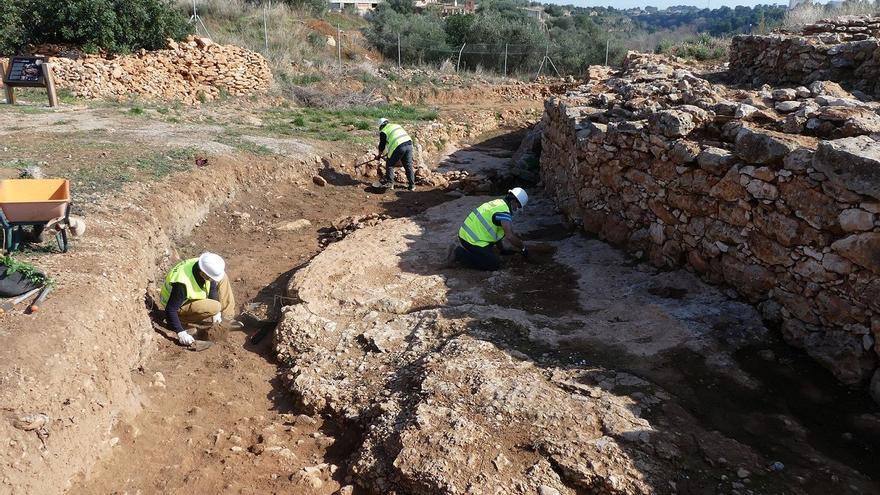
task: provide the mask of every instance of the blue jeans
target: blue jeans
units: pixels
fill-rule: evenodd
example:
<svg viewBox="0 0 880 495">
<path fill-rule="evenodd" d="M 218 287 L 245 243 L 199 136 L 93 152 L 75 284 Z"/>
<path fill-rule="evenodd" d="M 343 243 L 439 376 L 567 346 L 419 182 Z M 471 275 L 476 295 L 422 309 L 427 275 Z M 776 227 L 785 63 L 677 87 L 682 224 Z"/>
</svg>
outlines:
<svg viewBox="0 0 880 495">
<path fill-rule="evenodd" d="M 463 239 L 459 238 L 461 246 L 455 248 L 455 259 L 467 266 L 478 270 L 491 271 L 497 271 L 500 267 L 500 259 L 494 250 L 494 244 L 483 247 L 472 245 Z"/>
<path fill-rule="evenodd" d="M 386 180 L 393 183 L 394 177 L 394 173 L 393 168 L 398 162 L 402 162 L 406 173 L 409 185 L 414 186 L 415 182 L 413 163 L 413 150 L 412 141 L 399 145 L 389 157 L 386 163 Z"/>
</svg>

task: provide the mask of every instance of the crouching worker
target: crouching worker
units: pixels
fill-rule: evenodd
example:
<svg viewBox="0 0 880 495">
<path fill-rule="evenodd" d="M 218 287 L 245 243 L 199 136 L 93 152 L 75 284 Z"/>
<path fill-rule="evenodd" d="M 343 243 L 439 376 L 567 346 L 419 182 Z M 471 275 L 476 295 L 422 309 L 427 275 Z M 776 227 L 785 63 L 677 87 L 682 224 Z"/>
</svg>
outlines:
<svg viewBox="0 0 880 495">
<path fill-rule="evenodd" d="M 493 271 L 500 269 L 500 260 L 494 249 L 496 245 L 501 249 L 501 240 L 505 239 L 524 256 L 528 254 L 525 244 L 514 232 L 512 224 L 512 213 L 525 206 L 528 200 L 528 194 L 521 188 L 515 188 L 510 190 L 505 197 L 486 202 L 469 213 L 459 231 L 459 246 L 451 246 L 446 261 L 450 265 L 457 261 L 462 263 L 469 267 L 481 270 Z"/>
<path fill-rule="evenodd" d="M 226 320 L 230 327 L 237 328 L 241 325 L 234 321 L 235 301 L 228 278 L 225 273 L 225 262 L 221 256 L 206 251 L 198 257 L 181 261 L 174 266 L 167 275 L 161 291 L 161 301 L 165 309 L 166 322 L 169 328 L 177 333 L 178 342 L 184 346 L 191 346 L 195 340 L 184 328 L 184 324 L 192 324 L 207 321 L 217 324 Z"/>
</svg>

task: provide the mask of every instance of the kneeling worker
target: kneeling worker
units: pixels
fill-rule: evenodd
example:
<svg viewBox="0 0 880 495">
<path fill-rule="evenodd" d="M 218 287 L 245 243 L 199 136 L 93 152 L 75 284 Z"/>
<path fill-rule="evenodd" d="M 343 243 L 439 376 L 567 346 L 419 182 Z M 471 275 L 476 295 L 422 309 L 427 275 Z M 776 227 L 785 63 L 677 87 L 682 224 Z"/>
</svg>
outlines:
<svg viewBox="0 0 880 495">
<path fill-rule="evenodd" d="M 459 261 L 472 268 L 483 270 L 493 271 L 500 268 L 500 259 L 493 249 L 497 245 L 504 239 L 520 251 L 523 256 L 528 255 L 525 245 L 521 239 L 514 233 L 512 225 L 512 213 L 525 206 L 528 200 L 528 194 L 522 189 L 517 187 L 510 190 L 505 197 L 486 202 L 469 213 L 459 231 L 459 246 L 450 249 L 448 260 L 450 264 L 455 261 Z"/>
<path fill-rule="evenodd" d="M 402 162 L 408 181 L 408 190 L 413 191 L 415 187 L 415 179 L 413 167 L 413 148 L 412 139 L 400 125 L 389 123 L 388 119 L 382 118 L 378 121 L 380 132 L 377 159 L 381 157 L 387 146 L 386 176 L 380 185 L 387 189 L 394 189 L 394 172 L 393 168 L 398 162 Z"/>
<path fill-rule="evenodd" d="M 239 323 L 234 321 L 235 302 L 228 278 L 225 273 L 225 263 L 222 257 L 214 253 L 206 252 L 197 257 L 181 261 L 174 266 L 167 275 L 161 291 L 161 301 L 165 309 L 166 322 L 169 328 L 177 333 L 178 342 L 184 346 L 191 346 L 195 340 L 183 327 L 183 323 L 197 323 L 208 319 L 215 323 L 221 323 L 225 317 L 233 327 L 240 327 Z"/>
</svg>

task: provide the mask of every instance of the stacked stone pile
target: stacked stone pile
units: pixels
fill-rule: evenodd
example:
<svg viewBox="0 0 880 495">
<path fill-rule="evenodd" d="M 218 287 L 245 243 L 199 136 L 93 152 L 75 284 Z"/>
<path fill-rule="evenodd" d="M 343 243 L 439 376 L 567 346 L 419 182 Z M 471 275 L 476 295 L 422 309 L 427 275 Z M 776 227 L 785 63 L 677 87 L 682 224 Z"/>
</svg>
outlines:
<svg viewBox="0 0 880 495">
<path fill-rule="evenodd" d="M 653 63 L 632 63 L 622 75 L 602 81 L 594 81 L 563 97 L 546 101 L 541 162 L 541 177 L 561 208 L 586 229 L 659 266 L 687 265 L 710 281 L 729 285 L 762 308 L 766 318 L 780 322 L 785 339 L 805 350 L 847 384 L 865 384 L 872 376 L 880 400 L 880 372 L 875 373 L 880 343 L 880 146 L 869 134 L 877 131 L 869 125 L 857 130 L 837 117 L 864 111 L 872 127 L 877 121 L 873 107 L 839 94 L 839 86 L 823 82 L 807 88 L 756 93 L 743 91 L 733 94 L 684 70 L 660 67 Z M 829 136 L 849 135 L 828 141 L 768 129 L 764 122 L 778 114 L 772 106 L 803 116 L 798 128 Z"/>
<path fill-rule="evenodd" d="M 802 30 L 804 35 L 835 34 L 842 40 L 853 41 L 865 40 L 871 37 L 877 38 L 880 33 L 880 17 L 876 16 L 841 16 L 841 17 L 830 19 L 824 19 L 814 24 L 805 26 Z"/>
<path fill-rule="evenodd" d="M 272 75 L 267 61 L 259 54 L 237 46 L 215 44 L 208 39 L 191 37 L 180 43 L 169 40 L 167 49 L 149 52 L 142 50 L 134 54 L 110 58 L 100 55 L 85 55 L 75 58 L 51 58 L 58 87 L 70 90 L 76 96 L 87 98 L 113 98 L 138 95 L 150 98 L 181 101 L 187 104 L 195 104 L 216 98 L 223 92 L 232 95 L 248 95 L 267 90 L 272 82 Z"/>
<path fill-rule="evenodd" d="M 880 42 L 877 38 L 880 26 L 880 17 L 850 17 L 842 24 L 821 23 L 804 29 L 804 36 L 785 34 L 759 35 L 741 35 L 733 38 L 730 51 L 730 75 L 740 81 L 757 85 L 765 83 L 774 84 L 808 85 L 814 81 L 829 80 L 838 82 L 849 88 L 874 96 L 880 95 Z"/>
</svg>

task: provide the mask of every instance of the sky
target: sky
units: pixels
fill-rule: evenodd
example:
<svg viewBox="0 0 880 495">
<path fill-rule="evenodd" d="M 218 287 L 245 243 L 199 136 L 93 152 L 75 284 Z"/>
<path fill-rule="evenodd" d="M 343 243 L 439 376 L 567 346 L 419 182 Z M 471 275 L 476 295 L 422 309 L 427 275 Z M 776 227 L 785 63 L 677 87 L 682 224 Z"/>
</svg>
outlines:
<svg viewBox="0 0 880 495">
<path fill-rule="evenodd" d="M 692 5 L 704 8 L 708 5 L 711 8 L 717 8 L 725 5 L 731 7 L 739 5 L 749 6 L 775 4 L 781 4 L 788 5 L 788 0 L 781 1 L 777 0 L 702 0 L 695 1 L 691 0 L 569 0 L 550 0 L 550 3 L 563 4 L 571 4 L 584 7 L 595 6 L 609 6 L 621 9 L 636 7 L 644 7 L 651 6 L 661 8 L 679 5 Z"/>
</svg>

